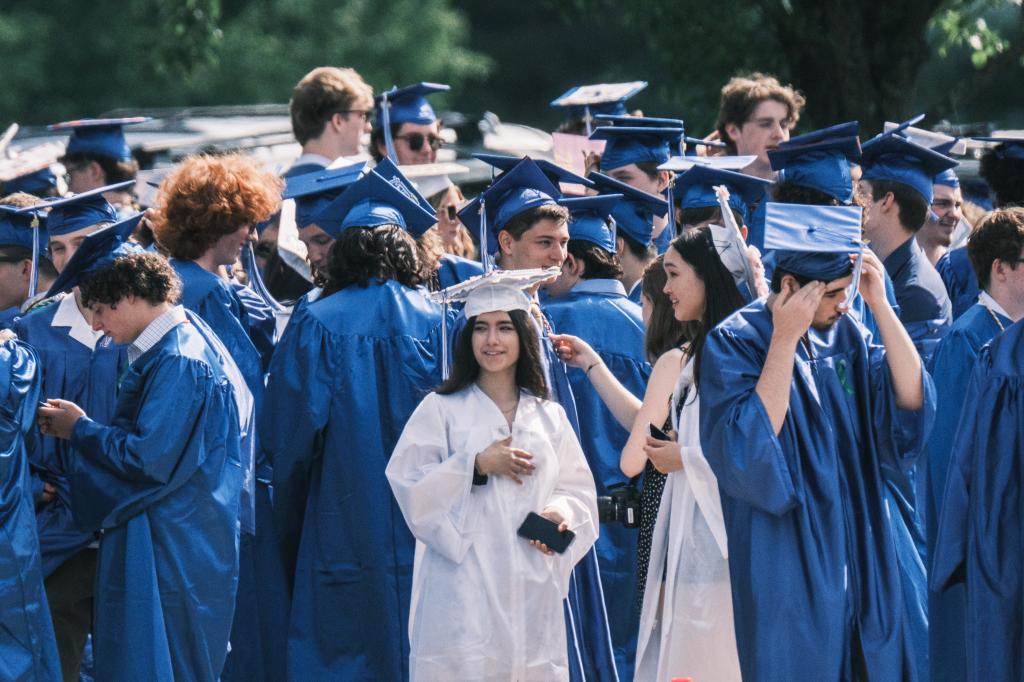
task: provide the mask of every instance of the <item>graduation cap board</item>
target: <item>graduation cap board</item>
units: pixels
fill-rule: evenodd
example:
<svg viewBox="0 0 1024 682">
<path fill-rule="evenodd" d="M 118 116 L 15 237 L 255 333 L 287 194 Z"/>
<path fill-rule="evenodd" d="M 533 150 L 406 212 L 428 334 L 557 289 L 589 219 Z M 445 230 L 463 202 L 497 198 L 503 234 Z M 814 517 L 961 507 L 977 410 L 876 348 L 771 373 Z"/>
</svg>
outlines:
<svg viewBox="0 0 1024 682">
<path fill-rule="evenodd" d="M 129 241 L 130 236 L 143 217 L 143 213 L 138 213 L 128 218 L 100 229 L 85 238 L 54 282 L 47 294 L 48 298 L 78 286 L 82 280 L 120 256 L 145 252 L 142 247 Z"/>
<path fill-rule="evenodd" d="M 613 209 L 612 215 L 616 222 L 616 230 L 641 244 L 649 244 L 652 238 L 654 218 L 663 216 L 670 212 L 669 204 L 664 198 L 647 193 L 603 174 L 595 172 L 590 176 L 602 194 L 621 194 L 622 198 Z"/>
<path fill-rule="evenodd" d="M 745 282 L 751 297 L 755 297 L 758 289 L 757 277 L 747 257 L 747 247 L 742 233 L 730 209 L 730 191 L 725 185 L 719 185 L 714 188 L 724 225 L 721 227 L 712 225 L 712 237 L 721 260 L 726 267 L 737 281 L 738 286 L 741 281 Z"/>
<path fill-rule="evenodd" d="M 697 147 L 702 146 L 711 149 L 720 149 L 724 150 L 728 149 L 728 144 L 717 140 L 709 140 L 687 136 L 683 136 L 683 141 L 685 148 L 684 156 L 697 156 Z M 739 158 L 747 158 L 745 157 L 736 157 Z"/>
<path fill-rule="evenodd" d="M 954 137 L 940 133 L 912 126 L 907 126 L 902 129 L 902 134 L 912 141 L 920 145 L 934 150 L 944 154 L 951 154 L 964 155 L 966 151 L 966 141 L 960 138 Z M 886 121 L 883 127 L 883 132 L 889 132 L 902 124 Z"/>
<path fill-rule="evenodd" d="M 124 126 L 137 124 L 152 120 L 148 117 L 128 117 L 123 118 L 83 119 L 53 124 L 47 127 L 52 131 L 70 130 L 71 135 L 66 148 L 66 155 L 89 154 L 110 157 L 120 161 L 130 161 L 132 157 L 131 150 L 126 141 L 123 130 Z"/>
<path fill-rule="evenodd" d="M 447 317 L 449 306 L 454 303 L 464 303 L 463 315 L 468 319 L 487 312 L 520 310 L 529 312 L 532 302 L 523 291 L 531 287 L 559 276 L 561 268 L 555 266 L 541 269 L 503 270 L 495 269 L 439 291 L 430 294 L 431 300 L 443 306 L 442 323 L 442 369 L 445 379 L 449 373 Z"/>
<path fill-rule="evenodd" d="M 531 159 L 553 184 L 575 184 L 590 188 L 594 186 L 593 182 L 585 177 L 545 159 L 532 159 L 528 156 L 520 157 L 486 153 L 472 153 L 473 157 L 503 172 L 507 172 L 524 159 Z"/>
<path fill-rule="evenodd" d="M 841 278 L 848 272 L 850 253 L 858 255 L 853 267 L 853 277 L 842 306 L 849 307 L 858 290 L 863 261 L 864 242 L 861 237 L 862 223 L 862 209 L 858 206 L 822 206 L 769 202 L 766 207 L 764 246 L 766 250 L 776 250 L 776 267 L 810 279 L 826 282 Z"/>
<path fill-rule="evenodd" d="M 566 118 L 581 118 L 585 121 L 587 136 L 592 133 L 591 125 L 593 116 L 597 114 L 622 115 L 626 113 L 625 102 L 648 86 L 646 81 L 633 81 L 622 83 L 607 83 L 577 86 L 571 88 L 550 103 L 551 107 L 560 107 L 566 110 Z"/>
<path fill-rule="evenodd" d="M 876 180 L 885 180 L 904 184 L 919 193 L 930 206 L 932 201 L 934 177 L 944 171 L 956 167 L 958 162 L 896 134 L 885 133 L 864 145 L 861 164 L 863 169 L 862 179 L 869 181 Z"/>
<path fill-rule="evenodd" d="M 398 160 L 390 125 L 406 123 L 427 124 L 434 123 L 437 119 L 435 112 L 426 97 L 431 94 L 450 90 L 450 85 L 426 82 L 422 82 L 400 88 L 394 87 L 381 93 L 374 98 L 377 110 L 377 124 L 383 133 L 387 157 L 397 164 Z"/>
<path fill-rule="evenodd" d="M 99 224 L 118 222 L 118 216 L 116 211 L 103 196 L 104 193 L 114 191 L 126 191 L 136 183 L 132 179 L 80 193 L 44 202 L 33 208 L 49 210 L 47 221 L 47 230 L 49 235 L 64 235 Z"/>
<path fill-rule="evenodd" d="M 38 285 L 38 267 L 39 259 L 46 249 L 45 213 L 37 207 L 20 208 L 11 206 L 0 205 L 0 246 L 17 246 L 31 250 L 31 270 L 28 291 L 28 299 L 36 296 Z"/>
<path fill-rule="evenodd" d="M 1004 136 L 987 136 L 971 138 L 977 141 L 997 144 L 993 153 L 1000 158 L 1006 158 L 1018 160 L 1024 160 L 1024 137 Z"/>
<path fill-rule="evenodd" d="M 601 159 L 601 171 L 606 172 L 630 164 L 648 162 L 659 164 L 663 163 L 673 156 L 682 156 L 680 145 L 683 134 L 682 128 L 635 126 L 603 126 L 598 128 L 590 135 L 590 139 L 602 139 L 607 142 Z"/>
<path fill-rule="evenodd" d="M 319 211 L 315 217 L 314 222 L 335 238 L 344 230 L 355 227 L 374 227 L 384 225 L 398 225 L 418 238 L 437 222 L 434 211 L 425 207 L 426 201 L 416 191 L 394 177 L 386 178 L 372 169 Z"/>
<path fill-rule="evenodd" d="M 593 117 L 598 123 L 613 126 L 642 127 L 669 127 L 684 130 L 684 122 L 679 119 L 675 119 L 651 117 L 624 115 L 597 114 Z"/>
<path fill-rule="evenodd" d="M 658 170 L 666 170 L 676 172 L 686 171 L 696 166 L 701 166 L 723 170 L 739 171 L 748 166 L 757 159 L 756 155 L 731 156 L 722 155 L 718 156 L 681 156 L 673 157 L 658 166 Z"/>
</svg>

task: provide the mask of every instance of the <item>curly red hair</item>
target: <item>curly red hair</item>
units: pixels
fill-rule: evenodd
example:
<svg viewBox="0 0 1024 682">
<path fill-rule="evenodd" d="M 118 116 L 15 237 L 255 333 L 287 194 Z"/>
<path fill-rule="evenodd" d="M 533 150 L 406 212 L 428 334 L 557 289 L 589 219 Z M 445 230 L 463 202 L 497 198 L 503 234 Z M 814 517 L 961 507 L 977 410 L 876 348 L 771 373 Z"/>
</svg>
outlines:
<svg viewBox="0 0 1024 682">
<path fill-rule="evenodd" d="M 283 180 L 264 169 L 253 159 L 241 153 L 220 156 L 200 155 L 189 157 L 162 182 L 151 222 L 156 240 L 171 256 L 185 260 L 194 260 L 200 257 L 221 238 L 247 225 L 252 225 L 269 219 L 280 207 Z"/>
</svg>

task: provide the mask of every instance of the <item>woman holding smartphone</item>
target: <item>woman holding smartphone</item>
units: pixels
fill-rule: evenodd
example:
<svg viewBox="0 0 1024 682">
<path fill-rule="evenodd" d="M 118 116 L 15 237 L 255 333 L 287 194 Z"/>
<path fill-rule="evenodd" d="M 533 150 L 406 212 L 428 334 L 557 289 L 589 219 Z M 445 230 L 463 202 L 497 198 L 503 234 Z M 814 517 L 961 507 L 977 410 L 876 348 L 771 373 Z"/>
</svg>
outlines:
<svg viewBox="0 0 1024 682">
<path fill-rule="evenodd" d="M 726 267 L 718 248 L 730 242 L 716 225 L 688 230 L 674 241 L 664 256 L 665 287 L 676 320 L 686 324 L 688 340 L 681 348 L 663 354 L 656 365 L 621 458 L 621 469 L 631 477 L 652 466 L 665 477 L 649 549 L 649 564 L 645 574 L 634 680 L 659 680 L 685 676 L 701 680 L 740 680 L 733 621 L 725 529 L 716 479 L 704 457 L 700 444 L 698 375 L 702 348 L 708 331 L 745 303 L 736 282 L 742 275 L 742 264 L 732 258 Z M 586 363 L 593 351 L 572 337 L 572 351 L 562 357 L 573 364 Z M 595 382 L 603 382 L 602 395 L 615 395 L 607 373 L 595 370 L 590 375 Z M 671 426 L 669 442 L 656 438 L 651 427 Z"/>
<path fill-rule="evenodd" d="M 568 595 L 570 571 L 597 539 L 597 513 L 594 481 L 578 441 L 561 406 L 548 400 L 536 329 L 529 315 L 531 301 L 521 290 L 551 275 L 542 271 L 522 271 L 481 278 L 465 298 L 467 323 L 455 345 L 451 376 L 422 401 L 407 424 L 385 471 L 401 510 L 417 542 L 410 621 L 410 679 L 415 680 L 567 680 L 569 676 L 562 600 Z M 517 537 L 517 530 L 530 513 L 540 514 L 561 534 L 570 530 L 575 538 L 560 555 L 541 542 Z"/>
</svg>

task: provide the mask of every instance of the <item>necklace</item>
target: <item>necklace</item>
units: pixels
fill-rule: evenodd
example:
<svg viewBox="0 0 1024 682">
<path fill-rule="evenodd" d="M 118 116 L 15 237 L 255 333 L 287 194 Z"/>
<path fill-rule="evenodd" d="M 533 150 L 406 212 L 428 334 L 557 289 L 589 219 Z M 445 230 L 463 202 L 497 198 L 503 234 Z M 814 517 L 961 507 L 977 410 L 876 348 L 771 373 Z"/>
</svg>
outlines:
<svg viewBox="0 0 1024 682">
<path fill-rule="evenodd" d="M 992 318 L 998 326 L 1001 332 L 1005 331 L 1004 325 L 999 318 L 999 317 L 988 305 L 984 306 Z"/>
</svg>

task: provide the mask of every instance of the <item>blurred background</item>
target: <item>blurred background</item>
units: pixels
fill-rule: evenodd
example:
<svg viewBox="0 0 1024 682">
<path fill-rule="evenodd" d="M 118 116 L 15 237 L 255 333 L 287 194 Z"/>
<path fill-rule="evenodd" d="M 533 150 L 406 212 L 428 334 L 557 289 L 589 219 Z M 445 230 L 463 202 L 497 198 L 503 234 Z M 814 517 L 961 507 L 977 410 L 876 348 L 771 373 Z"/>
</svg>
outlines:
<svg viewBox="0 0 1024 682">
<path fill-rule="evenodd" d="M 934 0 L 631 0 L 519 0 L 513 3 L 472 0 L 101 0 L 4 0 L 0 14 L 0 126 L 16 121 L 26 129 L 62 120 L 158 108 L 287 103 L 292 86 L 312 67 L 322 65 L 354 66 L 376 90 L 422 80 L 450 83 L 453 91 L 436 99 L 435 107 L 477 120 L 487 110 L 507 121 L 553 130 L 560 117 L 547 103 L 573 84 L 645 80 L 651 85 L 628 104 L 650 115 L 684 118 L 688 133 L 702 136 L 712 131 L 721 87 L 736 72 L 765 70 L 805 92 L 809 106 L 796 132 L 855 118 L 866 135 L 879 131 L 883 120 L 899 120 L 919 111 L 927 112 L 926 127 L 1024 128 L 1024 15 L 1020 0 L 941 2 Z"/>
</svg>

